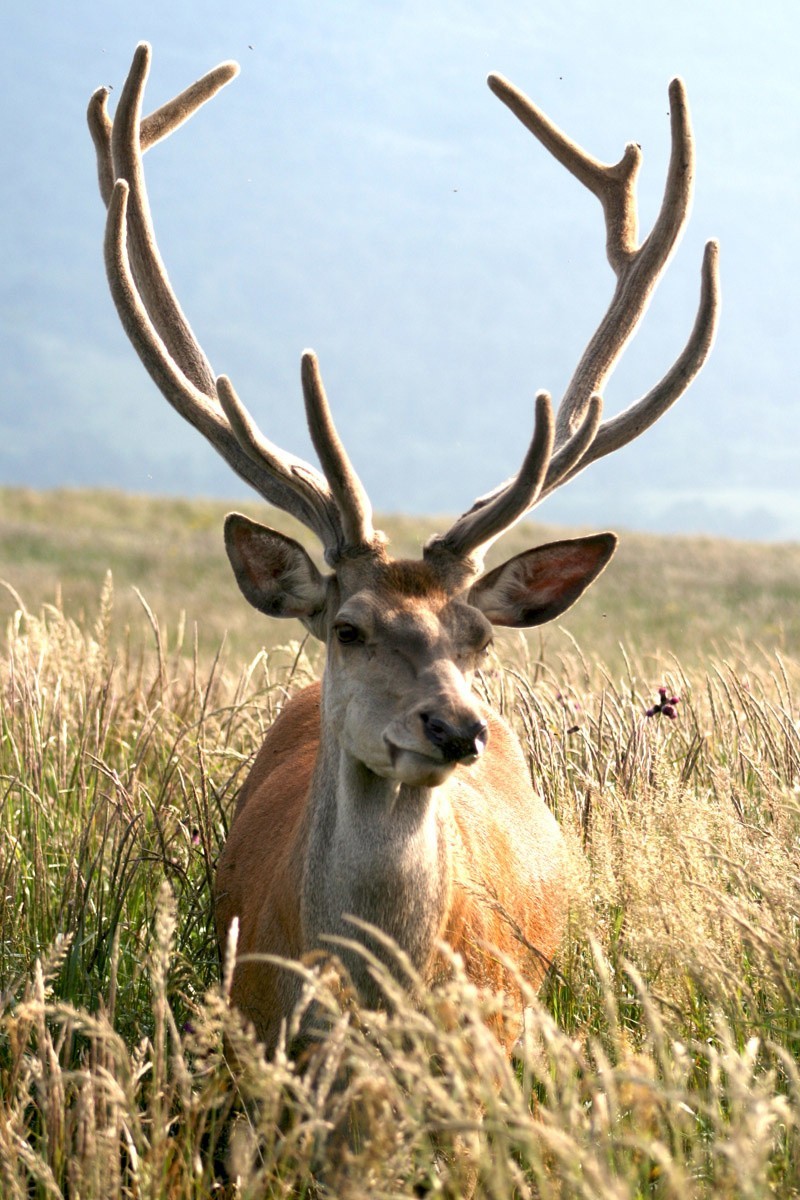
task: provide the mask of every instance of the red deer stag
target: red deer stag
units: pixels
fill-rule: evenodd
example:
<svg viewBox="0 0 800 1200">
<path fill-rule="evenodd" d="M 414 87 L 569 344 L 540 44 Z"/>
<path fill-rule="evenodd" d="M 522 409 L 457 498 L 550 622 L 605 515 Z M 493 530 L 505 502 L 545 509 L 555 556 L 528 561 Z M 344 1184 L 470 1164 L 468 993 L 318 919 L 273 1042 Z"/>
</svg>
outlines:
<svg viewBox="0 0 800 1200">
<path fill-rule="evenodd" d="M 436 972 L 440 938 L 461 953 L 471 978 L 500 985 L 505 977 L 493 945 L 535 979 L 557 948 L 565 909 L 565 859 L 561 833 L 546 804 L 533 791 L 523 752 L 501 717 L 485 709 L 471 689 L 474 675 L 492 638 L 492 626 L 528 627 L 552 619 L 569 607 L 605 567 L 617 542 L 607 533 L 532 548 L 484 574 L 482 561 L 489 545 L 547 495 L 592 462 L 636 438 L 684 392 L 710 352 L 718 311 L 717 246 L 707 243 L 698 315 L 685 348 L 659 384 L 622 414 L 601 423 L 601 391 L 642 316 L 688 216 L 694 165 L 693 143 L 683 84 L 677 79 L 670 86 L 672 144 L 664 200 L 650 235 L 638 244 L 635 192 L 641 150 L 630 143 L 617 165 L 603 165 L 573 143 L 509 82 L 493 74 L 488 85 L 530 131 L 603 204 L 609 261 L 618 281 L 609 308 L 584 353 L 555 416 L 547 393 L 536 397 L 534 431 L 520 470 L 427 543 L 418 562 L 390 558 L 384 536 L 373 527 L 371 506 L 334 427 L 314 353 L 303 353 L 301 374 L 308 426 L 324 473 L 279 449 L 260 432 L 226 376 L 215 376 L 174 295 L 155 241 L 143 176 L 142 153 L 171 132 L 234 76 L 239 68 L 225 63 L 146 118 L 140 115 L 151 50 L 139 45 L 112 123 L 106 111 L 107 89 L 97 90 L 88 109 L 102 196 L 108 208 L 104 257 L 111 290 L 124 329 L 150 375 L 167 400 L 265 500 L 293 515 L 320 539 L 329 573 L 322 573 L 299 543 L 235 513 L 226 518 L 224 545 L 246 600 L 271 617 L 295 617 L 328 646 L 323 681 L 294 696 L 274 723 L 242 788 L 216 878 L 216 919 L 221 947 L 234 916 L 241 923 L 232 998 L 270 1047 L 299 994 L 293 973 L 252 957 L 265 954 L 295 959 L 326 944 L 326 935 L 356 936 L 351 914 L 391 935 L 426 980 Z M 378 991 L 359 955 L 348 955 L 347 964 L 366 1003 L 380 1004 Z"/>
</svg>

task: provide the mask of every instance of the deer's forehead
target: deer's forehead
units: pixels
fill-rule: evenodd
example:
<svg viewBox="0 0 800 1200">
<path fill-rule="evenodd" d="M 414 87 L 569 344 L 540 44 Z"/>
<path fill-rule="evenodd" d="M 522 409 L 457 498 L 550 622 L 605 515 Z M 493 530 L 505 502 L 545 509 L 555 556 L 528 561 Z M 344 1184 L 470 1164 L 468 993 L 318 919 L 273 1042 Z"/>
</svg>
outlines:
<svg viewBox="0 0 800 1200">
<path fill-rule="evenodd" d="M 438 593 L 421 596 L 409 596 L 390 592 L 383 588 L 361 590 L 347 599 L 339 609 L 339 619 L 349 620 L 367 627 L 374 636 L 401 640 L 407 644 L 432 645 L 444 636 L 454 641 L 471 643 L 484 641 L 491 633 L 491 626 L 481 612 L 462 600 Z"/>
</svg>

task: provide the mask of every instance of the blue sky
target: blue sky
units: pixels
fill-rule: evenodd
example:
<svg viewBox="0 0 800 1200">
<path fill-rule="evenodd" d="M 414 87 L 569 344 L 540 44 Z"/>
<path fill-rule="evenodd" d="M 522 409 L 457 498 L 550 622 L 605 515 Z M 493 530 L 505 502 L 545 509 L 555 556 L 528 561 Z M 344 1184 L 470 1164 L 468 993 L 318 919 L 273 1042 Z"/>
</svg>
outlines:
<svg viewBox="0 0 800 1200">
<path fill-rule="evenodd" d="M 645 150 L 638 194 L 645 231 L 658 208 L 668 151 L 667 83 L 677 73 L 687 82 L 697 142 L 697 184 L 691 224 L 638 336 L 607 390 L 607 411 L 619 411 L 655 382 L 682 346 L 694 317 L 703 242 L 713 235 L 722 243 L 723 315 L 718 343 L 700 379 L 656 429 L 606 463 L 598 464 L 540 509 L 542 519 L 572 524 L 791 538 L 800 536 L 795 338 L 798 321 L 799 8 L 785 3 L 560 4 L 476 3 L 186 3 L 101 5 L 33 3 L 5 19 L 0 115 L 7 166 L 0 181 L 0 481 L 41 487 L 87 484 L 165 493 L 243 496 L 242 486 L 157 395 L 119 330 L 101 271 L 102 214 L 83 112 L 98 84 L 121 85 L 137 40 L 155 48 L 147 108 L 155 107 L 223 58 L 241 62 L 241 77 L 147 158 L 148 179 L 160 244 L 180 298 L 215 367 L 228 374 L 268 435 L 291 450 L 310 457 L 299 388 L 299 356 L 305 345 L 315 347 L 344 439 L 379 511 L 455 512 L 517 468 L 528 435 L 535 391 L 562 390 L 612 291 L 599 206 L 516 122 L 484 85 L 489 70 L 504 72 L 593 154 L 612 162 L 631 139 Z"/>
</svg>

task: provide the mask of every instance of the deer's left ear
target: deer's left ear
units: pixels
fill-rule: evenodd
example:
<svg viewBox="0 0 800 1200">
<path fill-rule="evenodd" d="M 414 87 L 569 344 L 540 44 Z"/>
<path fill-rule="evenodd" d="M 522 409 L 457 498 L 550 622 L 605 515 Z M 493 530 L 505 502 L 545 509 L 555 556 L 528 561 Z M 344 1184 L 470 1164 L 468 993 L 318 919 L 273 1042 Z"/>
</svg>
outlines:
<svg viewBox="0 0 800 1200">
<path fill-rule="evenodd" d="M 577 539 L 555 542 L 521 553 L 477 580 L 470 590 L 469 602 L 480 610 L 496 626 L 527 627 L 551 621 L 568 609 L 603 570 L 617 547 L 617 537 L 610 532 Z"/>
</svg>

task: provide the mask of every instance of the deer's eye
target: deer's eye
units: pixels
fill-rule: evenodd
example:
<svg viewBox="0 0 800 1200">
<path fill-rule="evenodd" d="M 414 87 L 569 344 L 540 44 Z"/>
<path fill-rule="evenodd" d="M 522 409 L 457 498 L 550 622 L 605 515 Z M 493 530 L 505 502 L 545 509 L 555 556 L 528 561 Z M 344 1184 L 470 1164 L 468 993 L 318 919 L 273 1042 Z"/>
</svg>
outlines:
<svg viewBox="0 0 800 1200">
<path fill-rule="evenodd" d="M 339 642 L 346 645 L 353 644 L 359 641 L 361 637 L 360 632 L 354 625 L 347 623 L 343 623 L 335 627 L 335 633 Z"/>
<path fill-rule="evenodd" d="M 491 638 L 478 649 L 475 657 L 477 665 L 480 667 L 484 665 L 488 657 L 490 651 L 493 646 L 493 639 Z"/>
</svg>

